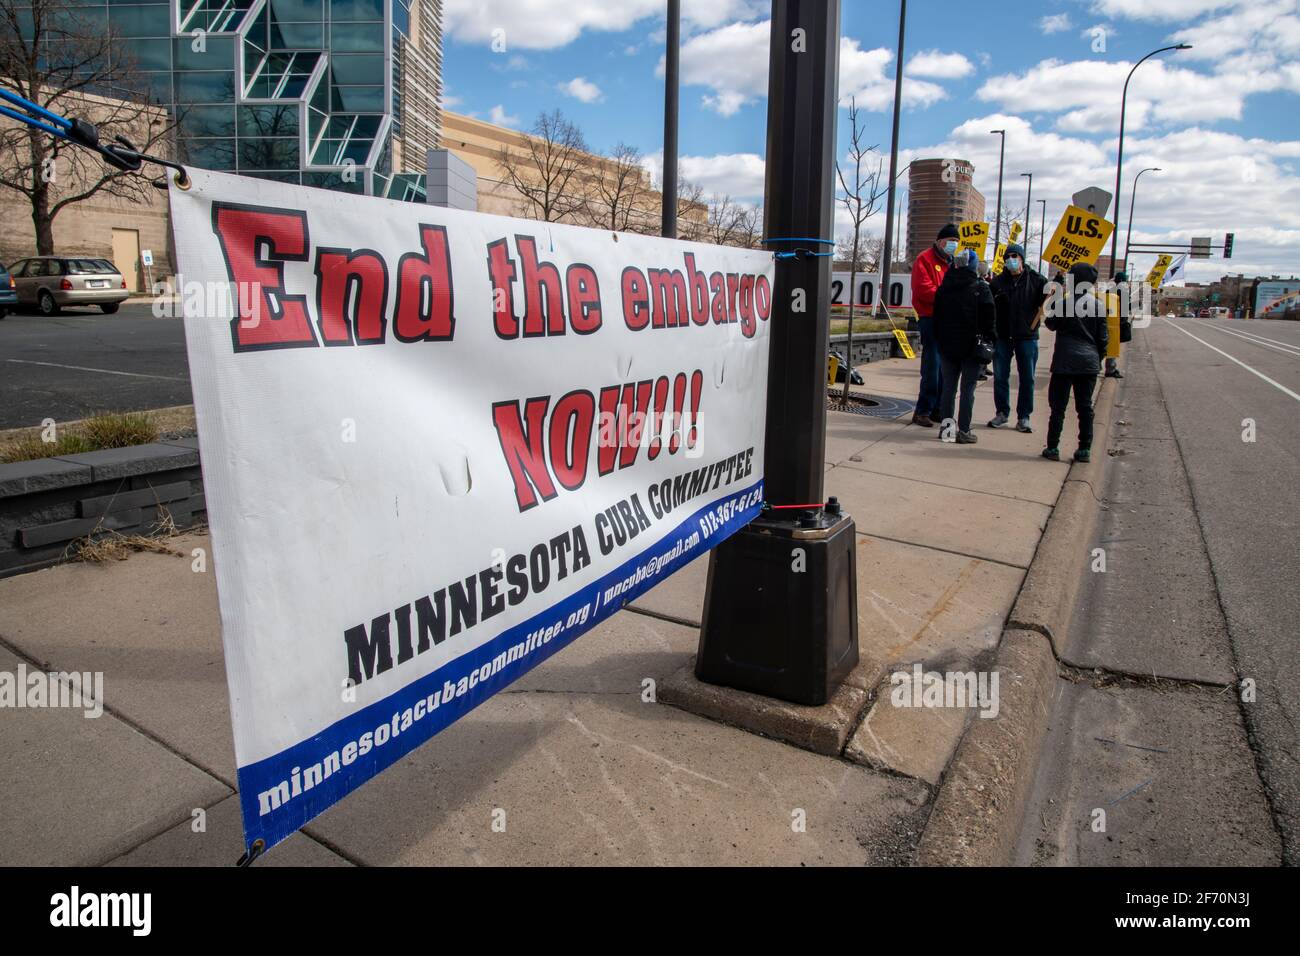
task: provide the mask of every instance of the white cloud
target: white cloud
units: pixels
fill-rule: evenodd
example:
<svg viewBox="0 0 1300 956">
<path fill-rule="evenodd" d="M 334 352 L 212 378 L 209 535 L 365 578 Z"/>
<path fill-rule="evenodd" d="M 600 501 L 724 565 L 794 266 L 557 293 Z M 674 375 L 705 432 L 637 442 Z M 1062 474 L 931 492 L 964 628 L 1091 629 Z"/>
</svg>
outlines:
<svg viewBox="0 0 1300 956">
<path fill-rule="evenodd" d="M 1171 41 L 1191 43 L 1194 49 L 1179 54 L 1180 58 L 1217 62 L 1226 57 L 1245 53 L 1272 54 L 1288 60 L 1300 55 L 1300 0 L 1258 1 L 1222 16 L 1209 18 L 1197 25 L 1180 30 L 1172 35 Z"/>
<path fill-rule="evenodd" d="M 518 128 L 520 123 L 519 117 L 514 115 L 507 114 L 503 106 L 499 104 L 492 107 L 489 112 L 488 122 L 496 125 L 513 128 Z"/>
<path fill-rule="evenodd" d="M 920 76 L 941 79 L 958 79 L 966 76 L 974 71 L 974 66 L 966 57 L 959 53 L 946 53 L 936 50 L 929 50 L 914 55 L 905 66 L 905 75 Z"/>
<path fill-rule="evenodd" d="M 1049 35 L 1069 30 L 1072 26 L 1071 18 L 1067 12 L 1053 15 L 1046 15 L 1040 18 L 1039 25 L 1042 32 Z"/>
<path fill-rule="evenodd" d="M 1136 19 L 1177 21 L 1188 20 L 1212 11 L 1235 6 L 1248 0 L 1095 0 L 1094 9 L 1107 16 L 1119 16 Z"/>
<path fill-rule="evenodd" d="M 570 96 L 584 103 L 589 104 L 600 101 L 603 97 L 601 89 L 595 84 L 590 82 L 583 77 L 579 76 L 574 78 L 567 83 L 561 85 L 561 90 Z"/>
<path fill-rule="evenodd" d="M 724 116 L 734 115 L 740 108 L 767 95 L 770 20 L 751 24 L 735 23 L 694 36 L 682 46 L 681 67 L 683 85 L 703 86 L 712 90 L 702 98 L 705 106 Z M 883 47 L 863 51 L 857 39 L 841 37 L 839 85 L 841 104 L 847 104 L 851 96 L 867 111 L 884 111 L 892 108 L 894 76 L 889 68 L 893 60 L 893 50 Z M 909 64 L 908 72 L 914 76 L 918 73 L 913 64 L 920 60 L 920 75 L 955 77 L 975 69 L 963 55 L 928 50 Z M 925 107 L 946 97 L 946 92 L 939 84 L 905 75 L 903 91 L 904 106 Z M 656 72 L 663 75 L 662 58 Z"/>
<path fill-rule="evenodd" d="M 1074 131 L 1105 131 L 1104 123 L 1117 108 L 1132 63 L 1090 59 L 1067 62 L 1051 59 L 1040 62 L 1022 73 L 998 75 L 987 80 L 976 93 L 979 99 L 997 104 L 1006 111 L 1041 112 L 1049 102 L 1051 109 L 1063 112 L 1062 128 Z M 1146 122 L 1187 123 L 1241 118 L 1245 99 L 1253 93 L 1285 88 L 1287 81 L 1284 71 L 1228 70 L 1212 75 L 1180 67 L 1160 58 L 1147 61 L 1131 83 L 1128 98 L 1129 117 L 1126 130 L 1140 129 Z M 1112 129 L 1119 128 L 1116 114 Z M 1026 91 L 1033 91 L 1035 95 L 1027 98 Z"/>
<path fill-rule="evenodd" d="M 681 81 L 683 86 L 706 86 L 714 91 L 703 99 L 706 106 L 725 116 L 733 115 L 745 104 L 766 94 L 770 21 L 762 21 L 754 24 L 735 23 L 692 37 L 682 45 L 680 57 Z M 662 56 L 657 69 L 658 76 L 663 74 Z"/>
<path fill-rule="evenodd" d="M 571 43 L 584 32 L 621 32 L 644 20 L 654 20 L 661 31 L 664 12 L 663 0 L 565 0 L 562 6 L 548 0 L 443 0 L 443 19 L 446 36 L 457 41 L 487 44 L 504 41 L 507 49 L 554 49 Z M 686 0 L 682 5 L 683 30 L 685 35 L 697 29 L 710 29 L 726 23 L 759 15 L 764 8 L 763 0 Z M 655 41 L 655 31 L 650 32 L 650 41 L 662 46 L 662 35 Z"/>
<path fill-rule="evenodd" d="M 1294 273 L 1300 257 L 1300 227 L 1281 211 L 1300 208 L 1300 140 L 1277 142 L 1195 127 L 1126 139 L 1120 230 L 1126 230 L 1133 177 L 1143 167 L 1161 167 L 1161 173 L 1147 173 L 1142 179 L 1135 212 L 1134 241 L 1187 243 L 1193 235 L 1214 235 L 1218 242 L 1226 230 L 1236 233 L 1235 259 L 1202 261 L 1189 276 L 1198 281 L 1228 273 Z M 1047 227 L 1049 234 L 1074 191 L 1093 184 L 1113 191 L 1115 171 L 1114 145 L 1037 129 L 1025 118 L 997 113 L 964 122 L 939 144 L 900 152 L 900 161 L 948 156 L 970 160 L 975 165 L 975 183 L 987 200 L 987 216 L 992 219 L 997 187 L 999 137 L 987 133 L 992 128 L 1007 129 L 1003 204 L 1005 209 L 1023 209 L 1026 188 L 1020 172 L 1034 172 L 1033 199 L 1047 199 Z M 1144 272 L 1154 257 L 1133 255 L 1137 271 Z"/>
<path fill-rule="evenodd" d="M 765 164 L 762 158 L 752 153 L 737 153 L 708 156 L 682 156 L 679 161 L 679 172 L 682 177 L 701 186 L 706 194 L 729 195 L 734 199 L 761 199 L 764 189 L 764 178 Z"/>
<path fill-rule="evenodd" d="M 764 159 L 753 152 L 704 156 L 679 156 L 679 175 L 681 179 L 700 185 L 706 195 L 728 195 L 739 201 L 761 200 L 764 189 Z M 642 164 L 656 184 L 661 183 L 662 167 L 662 151 L 643 157 Z"/>
</svg>

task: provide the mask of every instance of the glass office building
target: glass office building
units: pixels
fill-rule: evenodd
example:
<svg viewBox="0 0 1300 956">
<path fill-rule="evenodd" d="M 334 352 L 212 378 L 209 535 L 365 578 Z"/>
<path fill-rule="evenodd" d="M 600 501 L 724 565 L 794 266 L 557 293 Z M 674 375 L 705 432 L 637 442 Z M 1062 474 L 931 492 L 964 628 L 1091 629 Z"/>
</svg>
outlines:
<svg viewBox="0 0 1300 956">
<path fill-rule="evenodd" d="M 176 111 L 176 151 L 181 160 L 201 167 L 307 185 L 422 201 L 425 155 L 438 145 L 440 121 L 440 0 L 163 0 L 159 1 L 71 0 L 83 15 L 102 22 L 119 39 L 121 79 L 128 88 Z"/>
</svg>

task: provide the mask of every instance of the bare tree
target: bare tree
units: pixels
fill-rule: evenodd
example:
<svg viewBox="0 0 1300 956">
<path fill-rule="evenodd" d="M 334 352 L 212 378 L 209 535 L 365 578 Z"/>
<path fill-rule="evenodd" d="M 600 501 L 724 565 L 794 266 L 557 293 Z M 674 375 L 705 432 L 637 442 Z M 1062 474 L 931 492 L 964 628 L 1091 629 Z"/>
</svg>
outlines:
<svg viewBox="0 0 1300 956">
<path fill-rule="evenodd" d="M 751 205 L 742 206 L 737 229 L 737 245 L 747 248 L 763 248 L 761 243 L 763 224 L 763 208 L 758 202 Z"/>
<path fill-rule="evenodd" d="M 884 244 L 882 237 L 873 235 L 862 236 L 856 244 L 853 236 L 845 235 L 837 241 L 835 255 L 837 262 L 853 266 L 857 272 L 871 273 L 879 269 Z"/>
<path fill-rule="evenodd" d="M 1024 207 L 1003 208 L 1001 219 L 1001 228 L 999 233 L 1003 238 L 1004 243 L 1009 235 L 1012 223 L 1019 223 L 1022 228 L 1022 232 L 1016 242 L 1026 249 L 1026 262 L 1032 261 L 1028 250 L 1037 242 L 1041 232 L 1037 223 L 1026 223 Z M 996 249 L 989 249 L 990 263 L 996 256 Z"/>
<path fill-rule="evenodd" d="M 708 202 L 707 221 L 705 227 L 705 240 L 718 245 L 741 245 L 746 232 L 746 209 L 732 201 L 729 195 L 724 194 L 720 196 L 715 195 Z"/>
<path fill-rule="evenodd" d="M 115 34 L 89 16 L 90 11 L 70 5 L 66 0 L 0 0 L 0 75 L 21 96 L 59 115 L 78 114 L 97 127 L 101 143 L 122 136 L 141 152 L 151 152 L 167 139 L 175 123 L 164 110 L 131 87 L 133 65 Z M 30 206 L 38 255 L 54 254 L 53 224 L 57 216 L 68 207 L 102 194 L 143 202 L 152 188 L 148 173 L 123 171 L 109 166 L 94 152 L 26 125 L 6 123 L 0 130 L 0 186 L 22 195 Z"/>
<path fill-rule="evenodd" d="M 691 182 L 683 178 L 679 178 L 678 187 L 678 238 L 693 241 L 708 241 L 708 225 L 707 204 L 705 200 L 703 187 L 697 183 Z"/>
<path fill-rule="evenodd" d="M 591 156 L 581 131 L 558 110 L 541 113 L 519 149 L 504 147 L 497 153 L 497 162 L 505 181 L 521 195 L 524 215 L 547 222 L 578 219 L 588 212 Z"/>
<path fill-rule="evenodd" d="M 850 277 L 848 287 L 848 336 L 845 378 L 842 401 L 848 404 L 852 374 L 852 354 L 854 313 L 853 292 L 856 283 L 857 265 L 861 252 L 862 228 L 886 193 L 888 187 L 887 176 L 884 172 L 883 157 L 876 155 L 877 145 L 866 146 L 863 141 L 865 130 L 860 124 L 855 98 L 851 98 L 849 108 L 851 131 L 848 157 L 852 164 L 852 187 L 838 160 L 835 166 L 841 193 L 838 198 L 848 213 L 853 226 Z M 886 298 L 882 295 L 877 297 L 878 302 Z M 871 162 L 874 155 L 875 160 L 874 169 Z"/>
<path fill-rule="evenodd" d="M 619 142 L 609 159 L 592 175 L 590 211 L 593 224 L 614 231 L 628 232 L 634 229 L 634 217 L 648 191 L 648 177 L 643 165 L 643 158 L 638 148 Z"/>
</svg>

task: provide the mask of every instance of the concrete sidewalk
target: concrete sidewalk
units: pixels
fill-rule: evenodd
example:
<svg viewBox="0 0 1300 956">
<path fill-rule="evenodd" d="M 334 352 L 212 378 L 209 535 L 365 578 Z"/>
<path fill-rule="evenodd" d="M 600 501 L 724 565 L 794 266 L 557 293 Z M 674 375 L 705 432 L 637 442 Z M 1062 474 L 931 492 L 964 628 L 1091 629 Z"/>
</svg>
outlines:
<svg viewBox="0 0 1300 956">
<path fill-rule="evenodd" d="M 1039 458 L 1045 429 L 1050 334 L 1043 337 L 1034 435 L 984 428 L 993 411 L 990 380 L 976 391 L 976 446 L 937 442 L 936 430 L 909 426 L 910 412 L 894 420 L 831 412 L 827 438 L 827 487 L 857 520 L 860 630 L 864 712 L 842 752 L 829 757 L 643 699 L 647 678 L 657 686 L 688 665 L 696 646 L 708 558 L 698 560 L 313 821 L 257 864 L 896 864 L 910 861 L 944 770 L 971 712 L 890 706 L 888 673 L 917 663 L 940 671 L 987 667 L 1068 468 Z M 105 566 L 67 565 L 0 581 L 0 669 L 103 671 L 106 712 L 95 720 L 71 710 L 0 710 L 0 784 L 7 806 L 0 823 L 0 864 L 232 864 L 242 850 L 229 713 L 210 553 L 205 535 L 172 538 L 177 555 L 142 554 Z M 917 362 L 892 360 L 861 367 L 868 393 L 915 399 Z M 207 571 L 192 570 L 194 549 L 205 550 Z"/>
</svg>

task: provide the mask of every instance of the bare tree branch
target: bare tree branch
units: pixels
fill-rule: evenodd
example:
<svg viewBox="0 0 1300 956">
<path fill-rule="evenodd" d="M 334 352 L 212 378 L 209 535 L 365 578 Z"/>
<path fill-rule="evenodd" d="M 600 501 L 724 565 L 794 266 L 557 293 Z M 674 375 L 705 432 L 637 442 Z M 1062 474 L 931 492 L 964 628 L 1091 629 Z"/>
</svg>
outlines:
<svg viewBox="0 0 1300 956">
<path fill-rule="evenodd" d="M 581 219 L 588 213 L 590 204 L 589 190 L 591 177 L 587 168 L 592 159 L 581 131 L 558 110 L 540 115 L 519 149 L 504 147 L 497 153 L 497 162 L 505 181 L 521 195 L 524 215 L 549 222 Z"/>
<path fill-rule="evenodd" d="M 93 18 L 91 9 L 70 6 L 66 0 L 0 0 L 0 73 L 20 95 L 58 114 L 79 116 L 96 125 L 102 142 L 123 136 L 142 152 L 157 152 L 175 127 L 175 118 L 131 89 L 134 65 L 118 37 Z M 148 172 L 132 173 L 109 167 L 98 154 L 8 119 L 0 121 L 0 187 L 21 194 L 31 209 L 38 254 L 53 254 L 53 221 L 62 210 L 100 194 L 144 202 L 152 188 Z"/>
</svg>

